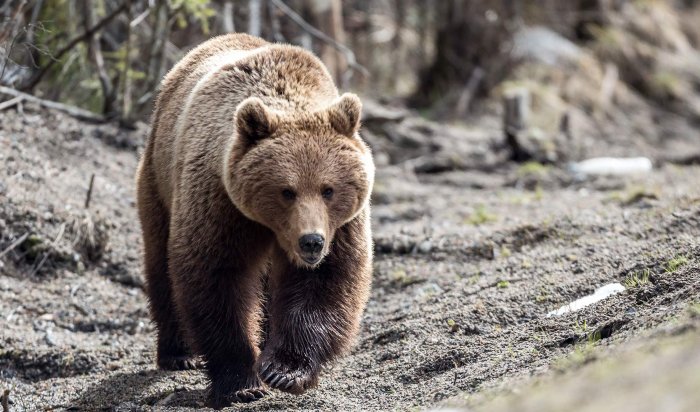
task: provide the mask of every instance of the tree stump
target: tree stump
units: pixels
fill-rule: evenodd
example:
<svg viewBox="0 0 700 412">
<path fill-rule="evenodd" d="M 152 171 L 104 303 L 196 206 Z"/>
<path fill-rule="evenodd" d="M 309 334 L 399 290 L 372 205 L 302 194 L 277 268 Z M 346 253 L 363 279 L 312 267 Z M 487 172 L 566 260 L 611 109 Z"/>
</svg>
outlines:
<svg viewBox="0 0 700 412">
<path fill-rule="evenodd" d="M 533 155 L 524 148 L 520 141 L 523 134 L 527 132 L 528 128 L 528 121 L 530 113 L 530 94 L 528 90 L 524 88 L 517 88 L 505 93 L 504 98 L 504 106 L 503 127 L 507 145 L 511 151 L 511 159 L 518 162 L 525 161 L 532 159 Z"/>
</svg>

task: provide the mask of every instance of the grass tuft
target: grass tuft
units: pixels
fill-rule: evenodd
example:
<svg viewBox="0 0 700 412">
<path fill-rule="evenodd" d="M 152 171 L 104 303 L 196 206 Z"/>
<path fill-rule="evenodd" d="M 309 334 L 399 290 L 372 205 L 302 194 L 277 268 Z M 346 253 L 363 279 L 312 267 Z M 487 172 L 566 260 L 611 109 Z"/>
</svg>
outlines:
<svg viewBox="0 0 700 412">
<path fill-rule="evenodd" d="M 475 208 L 474 213 L 467 219 L 467 223 L 477 226 L 487 223 L 495 221 L 497 217 L 496 215 L 489 213 L 484 205 L 480 205 Z"/>
<path fill-rule="evenodd" d="M 645 269 L 641 271 L 636 271 L 630 274 L 624 279 L 622 283 L 627 289 L 631 289 L 639 287 L 646 285 L 650 283 L 650 278 L 651 272 L 649 269 Z"/>
<path fill-rule="evenodd" d="M 671 259 L 667 262 L 666 269 L 666 273 L 675 273 L 680 268 L 685 265 L 689 263 L 689 259 L 686 256 L 680 255 Z"/>
</svg>

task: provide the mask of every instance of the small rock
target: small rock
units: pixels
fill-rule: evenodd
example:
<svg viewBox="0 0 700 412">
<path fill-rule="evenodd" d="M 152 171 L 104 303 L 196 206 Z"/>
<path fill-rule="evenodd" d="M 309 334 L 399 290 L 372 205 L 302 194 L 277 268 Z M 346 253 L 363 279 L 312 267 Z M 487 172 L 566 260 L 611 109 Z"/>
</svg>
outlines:
<svg viewBox="0 0 700 412">
<path fill-rule="evenodd" d="M 45 340 L 48 345 L 54 347 L 52 346 L 56 346 L 59 344 L 56 341 L 51 328 L 48 328 L 46 331 L 45 336 Z"/>
<path fill-rule="evenodd" d="M 419 253 L 426 254 L 430 253 L 432 250 L 432 242 L 429 240 L 424 240 L 419 244 L 418 249 Z"/>
<path fill-rule="evenodd" d="M 441 294 L 445 291 L 440 287 L 440 286 L 435 283 L 429 283 L 417 290 L 417 296 L 422 297 L 428 297 Z"/>
</svg>

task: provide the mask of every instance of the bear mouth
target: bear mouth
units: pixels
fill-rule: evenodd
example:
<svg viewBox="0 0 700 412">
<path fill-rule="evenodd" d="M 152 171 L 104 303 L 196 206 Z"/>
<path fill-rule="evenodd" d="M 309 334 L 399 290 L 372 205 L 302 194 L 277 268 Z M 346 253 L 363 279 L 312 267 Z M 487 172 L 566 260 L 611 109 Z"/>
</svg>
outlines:
<svg viewBox="0 0 700 412">
<path fill-rule="evenodd" d="M 317 255 L 300 255 L 301 259 L 307 264 L 311 266 L 316 266 L 322 260 L 323 256 L 321 254 Z"/>
</svg>

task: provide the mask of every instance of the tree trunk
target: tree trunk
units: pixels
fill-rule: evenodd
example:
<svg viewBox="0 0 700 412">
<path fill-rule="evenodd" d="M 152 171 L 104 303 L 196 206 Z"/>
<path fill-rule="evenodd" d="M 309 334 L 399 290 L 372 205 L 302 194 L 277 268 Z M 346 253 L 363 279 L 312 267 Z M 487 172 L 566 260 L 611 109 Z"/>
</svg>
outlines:
<svg viewBox="0 0 700 412">
<path fill-rule="evenodd" d="M 262 9 L 262 0 L 249 0 L 249 14 L 248 29 L 248 33 L 254 36 L 260 36 L 262 32 Z"/>
<path fill-rule="evenodd" d="M 312 16 L 312 24 L 338 43 L 345 44 L 345 33 L 343 25 L 342 8 L 341 0 L 308 0 L 307 4 Z M 325 43 L 321 45 L 319 54 L 322 60 L 328 68 L 331 74 L 338 84 L 342 83 L 344 73 L 348 70 L 347 63 L 344 56 L 340 53 L 331 45 Z"/>
<path fill-rule="evenodd" d="M 445 0 L 437 10 L 436 20 L 437 30 L 434 40 L 435 57 L 433 62 L 426 67 L 419 76 L 419 85 L 411 100 L 417 107 L 430 107 L 438 103 L 445 107 L 453 107 L 459 96 L 458 91 L 464 88 L 477 67 L 483 69 L 485 74 L 477 91 L 477 96 L 482 95 L 505 76 L 512 63 L 510 56 L 510 44 L 514 27 L 508 23 L 514 11 L 507 5 L 511 2 L 504 0 L 497 2 L 483 2 L 476 0 Z"/>
</svg>

